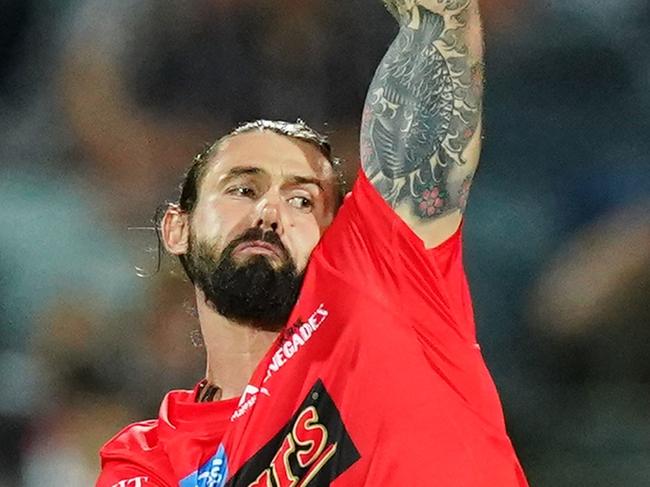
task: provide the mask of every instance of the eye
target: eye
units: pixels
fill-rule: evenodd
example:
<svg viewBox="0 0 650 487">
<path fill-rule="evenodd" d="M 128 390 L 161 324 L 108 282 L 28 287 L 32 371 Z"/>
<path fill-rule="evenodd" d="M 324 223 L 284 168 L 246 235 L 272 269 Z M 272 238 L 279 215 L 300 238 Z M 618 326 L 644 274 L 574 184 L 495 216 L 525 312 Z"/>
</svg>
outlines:
<svg viewBox="0 0 650 487">
<path fill-rule="evenodd" d="M 303 196 L 292 196 L 288 201 L 291 206 L 297 209 L 304 210 L 309 210 L 313 207 L 313 203 L 310 198 Z"/>
<path fill-rule="evenodd" d="M 256 190 L 248 186 L 238 185 L 229 188 L 226 190 L 226 194 L 248 198 L 256 198 Z"/>
</svg>

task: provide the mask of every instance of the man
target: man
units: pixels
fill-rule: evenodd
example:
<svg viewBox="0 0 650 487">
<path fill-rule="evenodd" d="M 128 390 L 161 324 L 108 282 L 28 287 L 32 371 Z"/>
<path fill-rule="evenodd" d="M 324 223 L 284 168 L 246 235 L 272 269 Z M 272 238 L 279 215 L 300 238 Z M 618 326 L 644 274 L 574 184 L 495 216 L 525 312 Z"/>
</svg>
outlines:
<svg viewBox="0 0 650 487">
<path fill-rule="evenodd" d="M 206 378 L 192 391 L 172 391 L 162 403 L 159 418 L 129 426 L 103 447 L 100 486 L 383 486 L 442 486 L 503 487 L 527 485 L 504 427 L 500 404 L 477 345 L 469 293 L 461 261 L 461 220 L 471 179 L 477 165 L 481 138 L 482 42 L 477 0 L 390 0 L 386 4 L 400 23 L 400 31 L 381 63 L 369 89 L 361 132 L 362 169 L 350 195 L 342 203 L 338 193 L 337 165 L 324 139 L 301 123 L 259 121 L 240 127 L 199 156 L 186 176 L 179 204 L 170 206 L 161 221 L 161 233 L 168 252 L 178 255 L 196 290 L 198 313 L 207 353 Z"/>
</svg>

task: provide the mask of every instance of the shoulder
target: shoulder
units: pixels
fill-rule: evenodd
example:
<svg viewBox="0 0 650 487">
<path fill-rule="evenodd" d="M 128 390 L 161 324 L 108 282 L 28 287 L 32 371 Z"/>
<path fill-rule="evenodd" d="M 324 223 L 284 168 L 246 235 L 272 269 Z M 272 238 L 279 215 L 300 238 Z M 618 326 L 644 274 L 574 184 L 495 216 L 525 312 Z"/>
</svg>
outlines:
<svg viewBox="0 0 650 487">
<path fill-rule="evenodd" d="M 160 446 L 161 436 L 165 437 L 165 431 L 176 429 L 173 423 L 178 420 L 177 416 L 179 403 L 191 401 L 195 394 L 196 390 L 173 390 L 166 394 L 161 403 L 158 414 L 158 418 L 135 422 L 127 426 L 105 443 L 100 452 L 102 459 L 122 455 L 129 454 L 153 452 Z"/>
<path fill-rule="evenodd" d="M 125 427 L 109 440 L 104 445 L 100 451 L 102 461 L 126 454 L 132 455 L 138 452 L 146 453 L 153 450 L 158 446 L 159 440 L 159 419 L 152 419 L 133 423 Z"/>
<path fill-rule="evenodd" d="M 193 396 L 193 391 L 172 391 L 166 395 L 161 404 L 158 418 L 135 422 L 125 427 L 103 445 L 100 451 L 101 466 L 102 472 L 100 478 L 104 483 L 97 484 L 111 486 L 118 480 L 143 476 L 155 481 L 154 485 L 167 485 L 164 480 L 172 477 L 172 471 L 166 448 L 170 439 L 170 435 L 175 429 L 172 416 L 178 402 Z"/>
<path fill-rule="evenodd" d="M 101 466 L 101 473 L 96 483 L 97 487 L 110 487 L 132 485 L 159 487 L 169 485 L 163 480 L 167 467 L 168 461 L 163 451 L 159 446 L 158 430 L 159 420 L 148 420 L 134 423 L 124 428 L 106 443 L 100 450 Z"/>
</svg>

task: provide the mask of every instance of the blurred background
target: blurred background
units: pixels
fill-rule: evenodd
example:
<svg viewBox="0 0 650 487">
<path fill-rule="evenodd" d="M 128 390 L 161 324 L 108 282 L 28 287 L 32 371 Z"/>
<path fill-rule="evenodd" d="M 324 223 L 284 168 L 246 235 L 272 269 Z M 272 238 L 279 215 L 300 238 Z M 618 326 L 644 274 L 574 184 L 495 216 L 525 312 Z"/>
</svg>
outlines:
<svg viewBox="0 0 650 487">
<path fill-rule="evenodd" d="M 156 239 L 151 227 L 157 205 L 176 197 L 177 186 L 193 155 L 235 124 L 260 117 L 304 120 L 330 135 L 336 152 L 347 160 L 350 181 L 358 165 L 358 128 L 365 91 L 375 69 L 397 28 L 378 0 L 317 1 L 309 0 L 0 0 L 0 486 L 94 485 L 100 445 L 130 421 L 155 416 L 161 396 L 170 388 L 189 388 L 202 376 L 203 352 L 189 339 L 197 326 L 190 287 L 169 257 L 154 277 L 138 278 L 136 266 L 151 274 L 156 268 Z M 486 136 L 481 166 L 471 196 L 466 222 L 466 258 L 484 354 L 499 388 L 513 441 L 533 487 L 650 486 L 650 4 L 644 0 L 482 0 L 487 48 Z"/>
</svg>

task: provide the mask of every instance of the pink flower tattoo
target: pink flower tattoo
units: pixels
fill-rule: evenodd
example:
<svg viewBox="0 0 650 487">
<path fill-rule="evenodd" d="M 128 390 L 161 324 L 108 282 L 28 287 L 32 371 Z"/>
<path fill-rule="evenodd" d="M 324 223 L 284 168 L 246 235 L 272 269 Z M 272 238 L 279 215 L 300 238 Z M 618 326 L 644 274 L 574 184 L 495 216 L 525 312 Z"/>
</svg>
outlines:
<svg viewBox="0 0 650 487">
<path fill-rule="evenodd" d="M 434 186 L 433 188 L 427 189 L 423 192 L 418 206 L 421 216 L 428 217 L 442 213 L 445 205 L 445 201 L 447 197 L 447 193 L 445 191 L 441 191 L 439 187 Z"/>
</svg>

